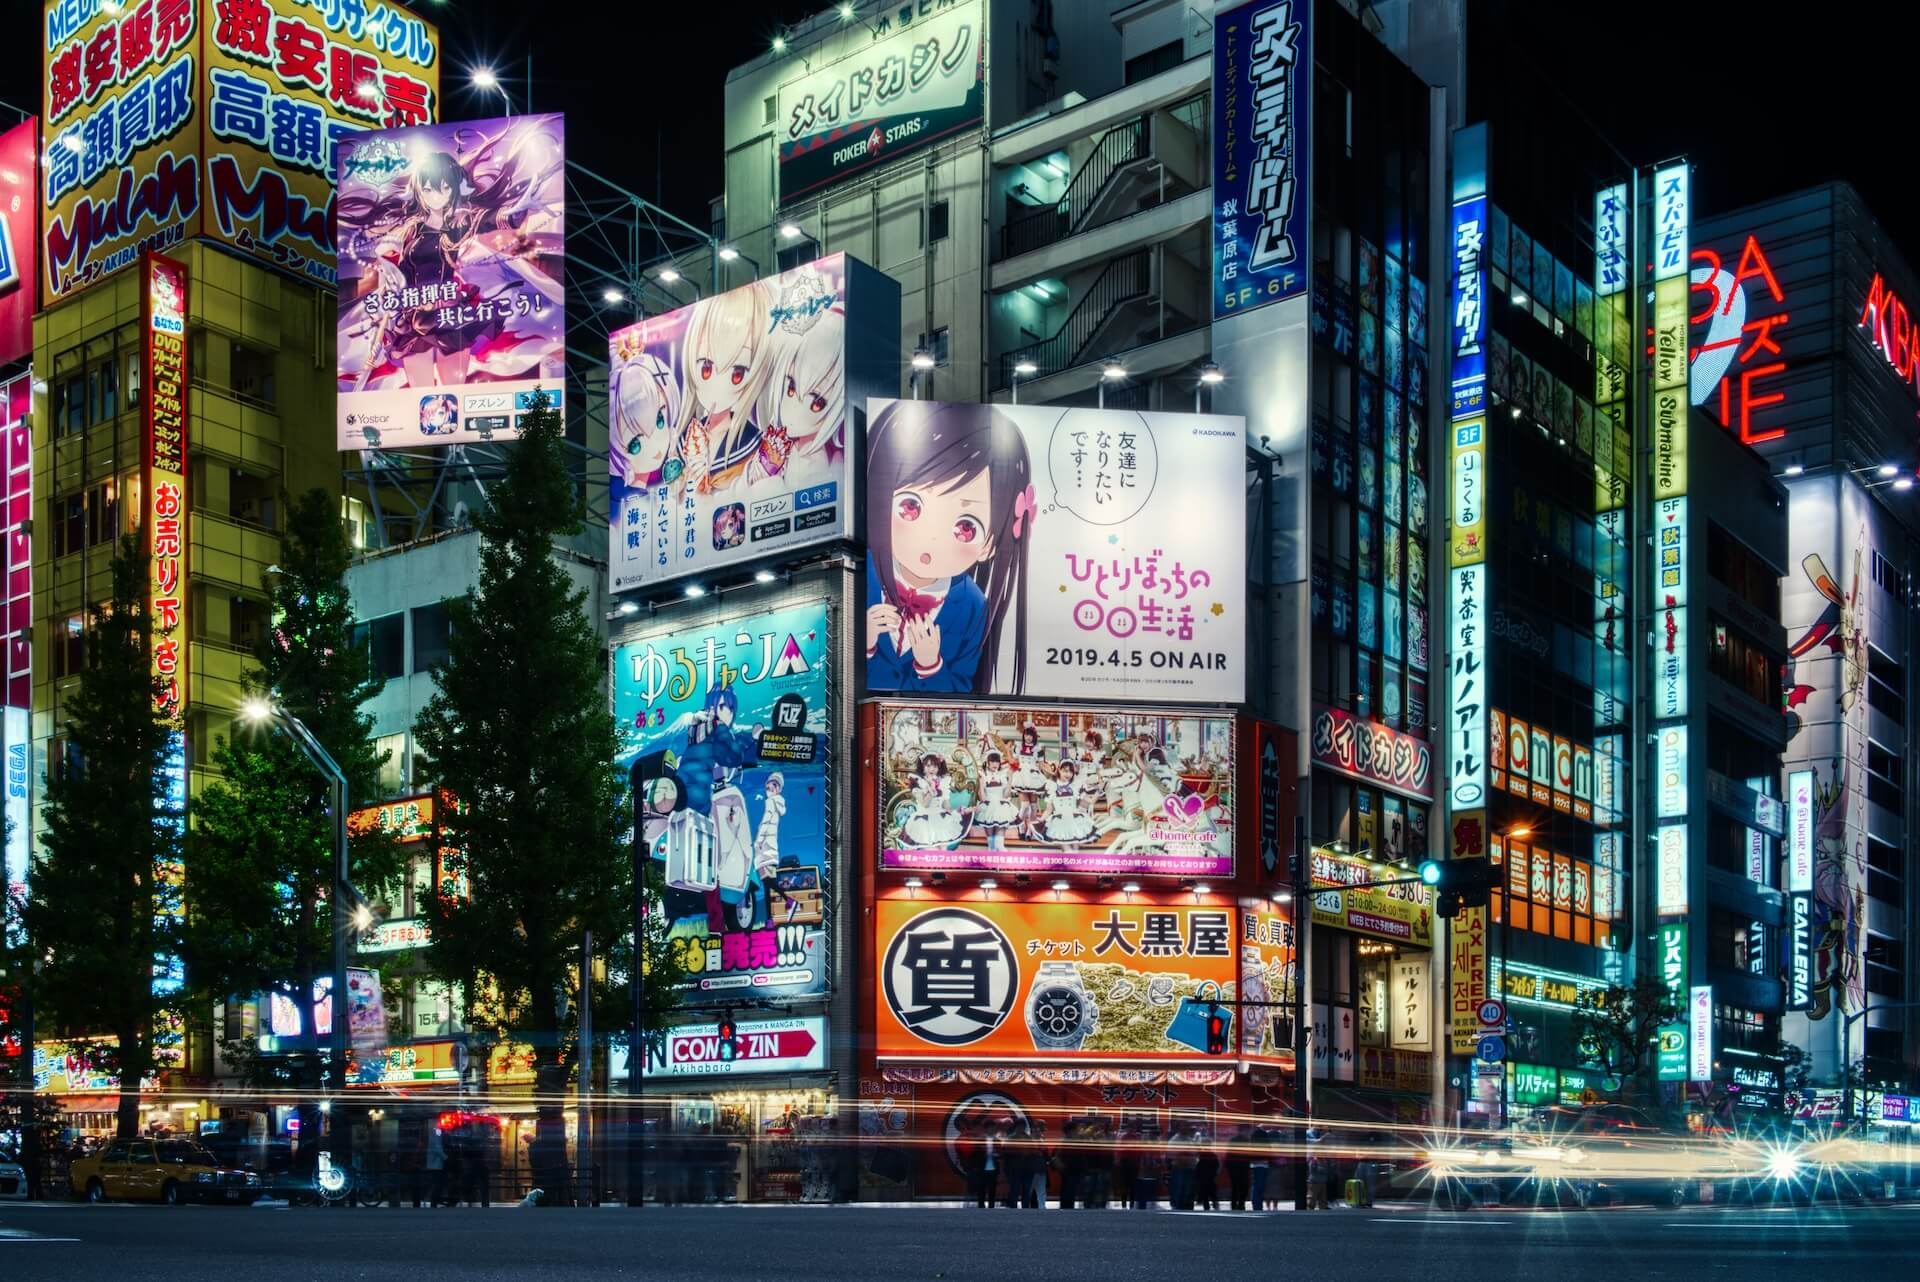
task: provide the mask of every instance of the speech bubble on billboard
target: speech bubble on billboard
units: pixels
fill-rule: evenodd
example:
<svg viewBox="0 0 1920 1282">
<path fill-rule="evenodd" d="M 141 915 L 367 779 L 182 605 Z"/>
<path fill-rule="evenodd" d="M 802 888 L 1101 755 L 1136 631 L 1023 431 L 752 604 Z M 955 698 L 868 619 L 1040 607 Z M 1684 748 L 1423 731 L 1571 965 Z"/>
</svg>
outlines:
<svg viewBox="0 0 1920 1282">
<path fill-rule="evenodd" d="M 1048 447 L 1048 466 L 1057 504 L 1091 525 L 1117 525 L 1134 518 L 1148 503 L 1158 475 L 1158 447 L 1144 416 L 1130 413 L 1123 418 L 1110 410 L 1068 410 L 1055 426 Z"/>
</svg>

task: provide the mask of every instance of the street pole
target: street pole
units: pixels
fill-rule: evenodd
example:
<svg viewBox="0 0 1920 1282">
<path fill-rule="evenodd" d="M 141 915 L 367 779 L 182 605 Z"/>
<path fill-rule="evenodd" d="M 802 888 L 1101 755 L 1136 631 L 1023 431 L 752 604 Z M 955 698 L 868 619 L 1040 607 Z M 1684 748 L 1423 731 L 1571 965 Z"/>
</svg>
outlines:
<svg viewBox="0 0 1920 1282">
<path fill-rule="evenodd" d="M 1302 1211 L 1310 1206 L 1307 1196 L 1306 1119 L 1309 1107 L 1308 1080 L 1310 1072 L 1310 1049 L 1305 1021 L 1304 991 L 1308 974 L 1307 951 L 1312 909 L 1305 895 L 1311 892 L 1308 871 L 1310 851 L 1306 813 L 1296 815 L 1291 873 L 1293 920 L 1295 943 L 1291 1003 L 1294 1061 L 1293 1087 L 1294 1141 L 1295 1210 Z M 1302 812 L 1309 812 L 1307 799 L 1304 795 L 1301 802 Z"/>
<path fill-rule="evenodd" d="M 576 1091 L 578 1120 L 577 1127 L 576 1154 L 580 1187 L 584 1190 L 583 1205 L 597 1204 L 593 1171 L 591 1107 L 592 1103 L 593 1041 L 592 998 L 593 934 L 589 929 L 583 932 L 580 963 L 579 1036 L 578 1078 Z"/>
<path fill-rule="evenodd" d="M 1855 1093 L 1854 1083 L 1853 1059 L 1851 1054 L 1853 1025 L 1875 1010 L 1913 1009 L 1920 1008 L 1920 1002 L 1912 1001 L 1874 1004 L 1869 1000 L 1861 1009 L 1846 1016 L 1842 1028 L 1843 1105 L 1842 1118 L 1843 1128 L 1850 1128 L 1853 1121 Z"/>
<path fill-rule="evenodd" d="M 632 924 L 634 953 L 629 980 L 632 999 L 632 1029 L 629 1052 L 629 1095 L 632 1101 L 626 1130 L 628 1139 L 628 1208 L 638 1209 L 644 1205 L 646 1172 L 645 1141 L 644 1076 L 647 1059 L 643 986 L 640 972 L 645 935 L 644 873 L 647 865 L 643 834 L 637 822 L 632 844 L 633 907 Z"/>
</svg>

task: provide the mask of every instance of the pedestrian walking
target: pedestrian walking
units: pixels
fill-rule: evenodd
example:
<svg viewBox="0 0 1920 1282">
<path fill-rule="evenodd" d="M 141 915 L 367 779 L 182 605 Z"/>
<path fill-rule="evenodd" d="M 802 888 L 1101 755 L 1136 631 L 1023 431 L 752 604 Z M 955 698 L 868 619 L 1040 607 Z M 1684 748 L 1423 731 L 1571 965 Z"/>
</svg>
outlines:
<svg viewBox="0 0 1920 1282">
<path fill-rule="evenodd" d="M 1190 1210 L 1194 1206 L 1192 1202 L 1197 1155 L 1192 1148 L 1188 1138 L 1178 1126 L 1170 1129 L 1165 1149 L 1168 1168 L 1170 1210 Z"/>
<path fill-rule="evenodd" d="M 1251 1182 L 1251 1209 L 1256 1212 L 1264 1211 L 1266 1198 L 1272 1167 L 1273 1132 L 1261 1127 L 1254 1127 L 1251 1137 L 1250 1172 Z"/>
<path fill-rule="evenodd" d="M 1328 1209 L 1327 1190 L 1328 1171 L 1326 1162 L 1317 1149 L 1310 1153 L 1307 1164 L 1307 1209 Z"/>
<path fill-rule="evenodd" d="M 1140 1168 L 1140 1156 L 1136 1135 L 1132 1127 L 1122 1126 L 1116 1132 L 1114 1138 L 1114 1175 L 1117 1189 L 1129 1209 L 1139 1209 L 1138 1185 Z"/>
<path fill-rule="evenodd" d="M 1052 1156 L 1046 1138 L 1045 1122 L 1035 1119 L 1029 1123 L 1029 1159 L 1025 1206 L 1031 1209 L 1045 1209 L 1048 1185 L 1048 1173 Z"/>
<path fill-rule="evenodd" d="M 1209 1210 L 1218 1210 L 1217 1188 L 1220 1160 L 1216 1139 L 1205 1129 L 1196 1129 L 1194 1136 L 1196 1143 L 1196 1158 L 1194 1199 L 1196 1207 Z"/>
<path fill-rule="evenodd" d="M 1063 1128 L 1063 1135 L 1054 1157 L 1054 1164 L 1060 1171 L 1060 1185 L 1059 1202 L 1061 1209 L 1074 1209 L 1077 1199 L 1084 1205 L 1087 1198 L 1083 1189 L 1087 1176 L 1087 1124 L 1079 1119 L 1070 1119 Z"/>
<path fill-rule="evenodd" d="M 1224 1164 L 1227 1172 L 1231 1210 L 1238 1211 L 1246 1210 L 1251 1179 L 1252 1143 L 1248 1128 L 1237 1125 L 1229 1129 Z"/>
<path fill-rule="evenodd" d="M 974 1206 L 984 1208 L 991 1205 L 992 1193 L 988 1147 L 992 1138 L 983 1132 L 980 1126 L 970 1120 L 962 1124 L 962 1129 L 956 1140 L 956 1147 L 962 1170 L 967 1182 L 968 1197 Z"/>
</svg>

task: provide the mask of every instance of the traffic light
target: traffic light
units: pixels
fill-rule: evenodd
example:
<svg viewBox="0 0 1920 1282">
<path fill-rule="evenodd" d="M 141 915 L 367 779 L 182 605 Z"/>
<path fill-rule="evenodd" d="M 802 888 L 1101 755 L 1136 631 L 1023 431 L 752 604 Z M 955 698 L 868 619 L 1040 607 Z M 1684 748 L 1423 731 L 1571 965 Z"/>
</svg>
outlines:
<svg viewBox="0 0 1920 1282">
<path fill-rule="evenodd" d="M 729 1014 L 723 1014 L 720 1019 L 718 1029 L 718 1057 L 723 1062 L 732 1062 L 736 1057 L 736 1027 L 733 1017 Z"/>
<path fill-rule="evenodd" d="M 1487 858 L 1477 857 L 1446 861 L 1425 861 L 1420 866 L 1420 877 L 1424 883 L 1436 889 L 1435 914 L 1442 919 L 1456 918 L 1463 907 L 1486 907 L 1498 872 L 1495 864 Z"/>
<path fill-rule="evenodd" d="M 1227 1032 L 1228 1022 L 1226 1012 L 1217 1006 L 1212 1008 L 1207 1018 L 1205 1036 L 1205 1053 L 1212 1055 L 1224 1055 L 1227 1050 Z"/>
</svg>

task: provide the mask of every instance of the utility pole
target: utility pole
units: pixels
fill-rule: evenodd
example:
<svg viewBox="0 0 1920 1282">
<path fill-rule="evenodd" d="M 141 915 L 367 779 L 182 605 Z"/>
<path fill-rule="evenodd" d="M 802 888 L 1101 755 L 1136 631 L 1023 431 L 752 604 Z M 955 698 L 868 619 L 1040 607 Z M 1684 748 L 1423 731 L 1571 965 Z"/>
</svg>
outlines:
<svg viewBox="0 0 1920 1282">
<path fill-rule="evenodd" d="M 583 1204 L 596 1205 L 598 1200 L 594 1177 L 595 1168 L 592 1147 L 592 1130 L 593 1016 L 592 995 L 594 948 L 591 929 L 583 932 L 580 959 L 579 1035 L 578 1076 L 576 1090 L 577 1116 L 576 1156 L 580 1187 L 583 1191 Z"/>
<path fill-rule="evenodd" d="M 1291 1006 L 1294 1056 L 1293 1092 L 1294 1140 L 1295 1210 L 1306 1210 L 1309 1204 L 1307 1194 L 1306 1121 L 1310 1106 L 1308 1079 L 1311 1071 L 1309 1035 L 1305 1023 L 1304 991 L 1308 973 L 1307 950 L 1311 918 L 1309 866 L 1310 854 L 1307 799 L 1302 797 L 1300 814 L 1296 815 L 1293 850 L 1290 865 L 1295 942 Z"/>
</svg>

